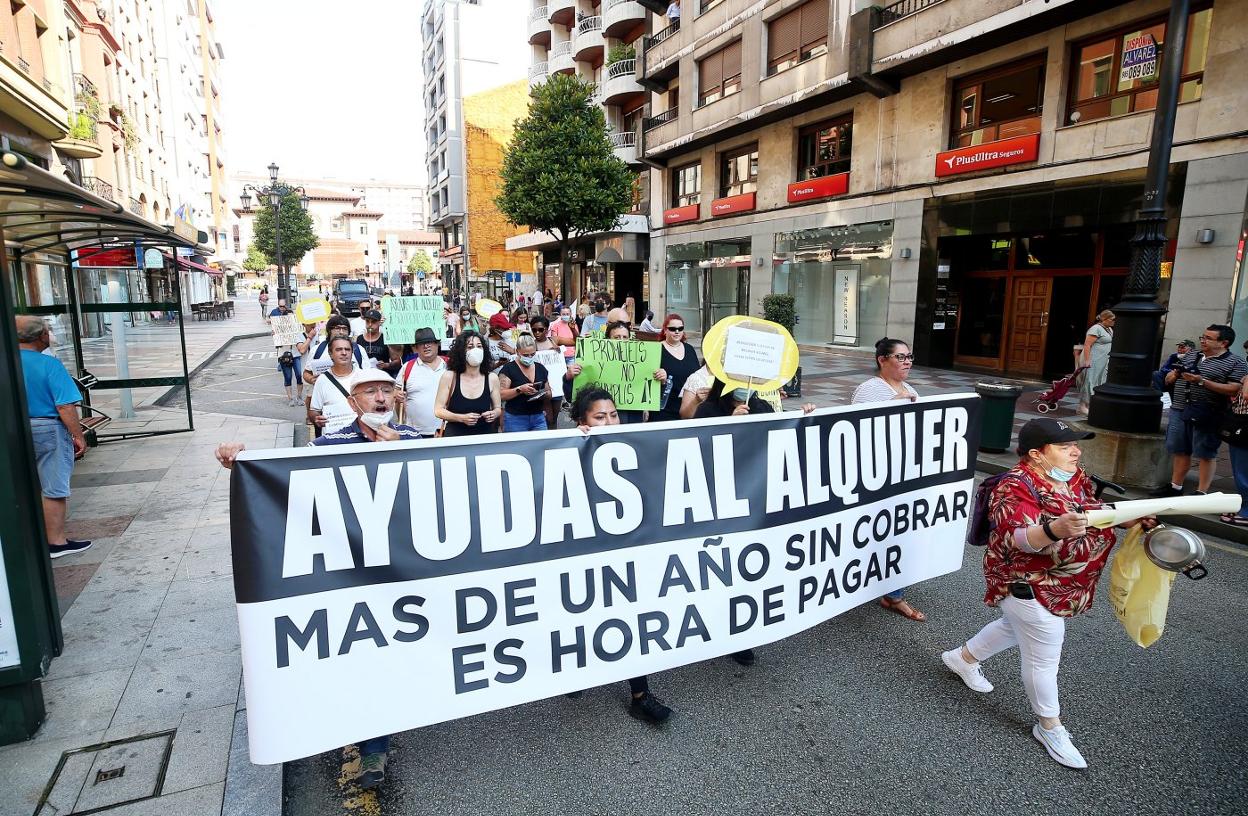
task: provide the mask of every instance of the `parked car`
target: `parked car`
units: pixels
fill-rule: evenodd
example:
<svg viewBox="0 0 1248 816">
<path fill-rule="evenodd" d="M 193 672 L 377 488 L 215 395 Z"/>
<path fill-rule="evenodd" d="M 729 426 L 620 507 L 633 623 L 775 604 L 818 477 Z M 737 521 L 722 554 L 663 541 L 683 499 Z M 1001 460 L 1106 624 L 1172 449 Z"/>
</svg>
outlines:
<svg viewBox="0 0 1248 816">
<path fill-rule="evenodd" d="M 336 280 L 333 291 L 334 301 L 343 316 L 359 316 L 359 303 L 372 297 L 370 289 L 366 281 L 358 279 L 354 280 Z"/>
</svg>

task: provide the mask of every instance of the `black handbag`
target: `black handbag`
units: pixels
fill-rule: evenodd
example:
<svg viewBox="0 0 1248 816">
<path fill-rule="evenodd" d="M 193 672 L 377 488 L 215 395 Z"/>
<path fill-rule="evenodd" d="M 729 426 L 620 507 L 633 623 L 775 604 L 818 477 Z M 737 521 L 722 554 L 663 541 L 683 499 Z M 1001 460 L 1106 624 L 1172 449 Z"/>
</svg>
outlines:
<svg viewBox="0 0 1248 816">
<path fill-rule="evenodd" d="M 1192 423 L 1197 429 L 1207 433 L 1219 431 L 1222 426 L 1224 417 L 1228 413 L 1224 404 L 1217 404 L 1206 402 L 1191 402 L 1181 410 L 1183 419 Z"/>
<path fill-rule="evenodd" d="M 1221 440 L 1234 447 L 1248 447 L 1248 414 L 1227 413 L 1223 419 L 1219 429 L 1219 436 Z"/>
</svg>

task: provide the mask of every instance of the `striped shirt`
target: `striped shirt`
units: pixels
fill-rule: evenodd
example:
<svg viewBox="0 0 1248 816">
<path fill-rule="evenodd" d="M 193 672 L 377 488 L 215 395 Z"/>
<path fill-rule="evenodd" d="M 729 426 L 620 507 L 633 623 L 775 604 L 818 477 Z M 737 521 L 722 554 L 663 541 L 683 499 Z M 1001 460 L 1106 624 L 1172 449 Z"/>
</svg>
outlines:
<svg viewBox="0 0 1248 816">
<path fill-rule="evenodd" d="M 1241 382 L 1248 373 L 1248 362 L 1228 351 L 1216 357 L 1207 357 L 1194 350 L 1182 356 L 1180 362 L 1186 371 L 1196 373 L 1205 379 L 1217 383 Z M 1228 397 L 1183 379 L 1180 375 L 1175 382 L 1172 398 L 1172 410 L 1181 409 L 1191 403 L 1208 403 L 1218 405 L 1225 405 Z"/>
<path fill-rule="evenodd" d="M 877 376 L 869 379 L 858 386 L 854 392 L 851 400 L 852 404 L 890 401 L 898 397 L 897 393 L 889 383 L 882 378 Z M 907 393 L 914 398 L 918 397 L 917 393 L 907 382 L 902 384 Z"/>
<path fill-rule="evenodd" d="M 356 421 L 338 430 L 324 434 L 320 437 L 309 442 L 307 446 L 314 446 L 318 447 L 332 445 L 369 442 L 370 440 L 360 429 L 358 418 Z M 401 439 L 419 439 L 423 436 L 415 429 L 405 425 L 390 423 L 390 428 L 398 432 Z"/>
</svg>

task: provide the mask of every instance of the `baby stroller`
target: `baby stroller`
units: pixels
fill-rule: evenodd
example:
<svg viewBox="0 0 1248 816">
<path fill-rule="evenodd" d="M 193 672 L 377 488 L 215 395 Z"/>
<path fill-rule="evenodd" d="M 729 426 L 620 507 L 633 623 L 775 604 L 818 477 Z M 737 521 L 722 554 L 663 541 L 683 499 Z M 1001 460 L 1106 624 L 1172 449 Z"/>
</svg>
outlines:
<svg viewBox="0 0 1248 816">
<path fill-rule="evenodd" d="M 1059 380 L 1053 381 L 1051 389 L 1037 395 L 1034 404 L 1037 411 L 1042 414 L 1057 409 L 1060 401 L 1077 383 L 1081 374 L 1091 366 L 1083 365 L 1076 368 L 1074 372 Z"/>
</svg>

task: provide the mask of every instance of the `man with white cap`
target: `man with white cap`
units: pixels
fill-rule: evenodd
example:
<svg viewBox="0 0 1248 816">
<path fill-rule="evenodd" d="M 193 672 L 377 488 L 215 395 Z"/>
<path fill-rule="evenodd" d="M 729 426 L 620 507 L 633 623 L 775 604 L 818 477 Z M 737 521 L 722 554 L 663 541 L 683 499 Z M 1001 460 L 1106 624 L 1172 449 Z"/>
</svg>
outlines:
<svg viewBox="0 0 1248 816">
<path fill-rule="evenodd" d="M 334 432 L 325 434 L 309 443 L 310 446 L 321 446 L 421 438 L 420 433 L 413 428 L 393 422 L 393 406 L 398 389 L 394 380 L 379 369 L 364 369 L 355 371 L 349 381 L 348 402 L 358 416 L 354 422 Z M 384 781 L 390 735 L 385 735 L 366 740 L 358 745 L 362 765 L 357 782 L 362 789 L 375 788 Z M 219 445 L 215 453 L 217 460 L 227 469 L 231 468 L 238 454 L 246 448 L 243 442 L 226 442 Z"/>
</svg>

